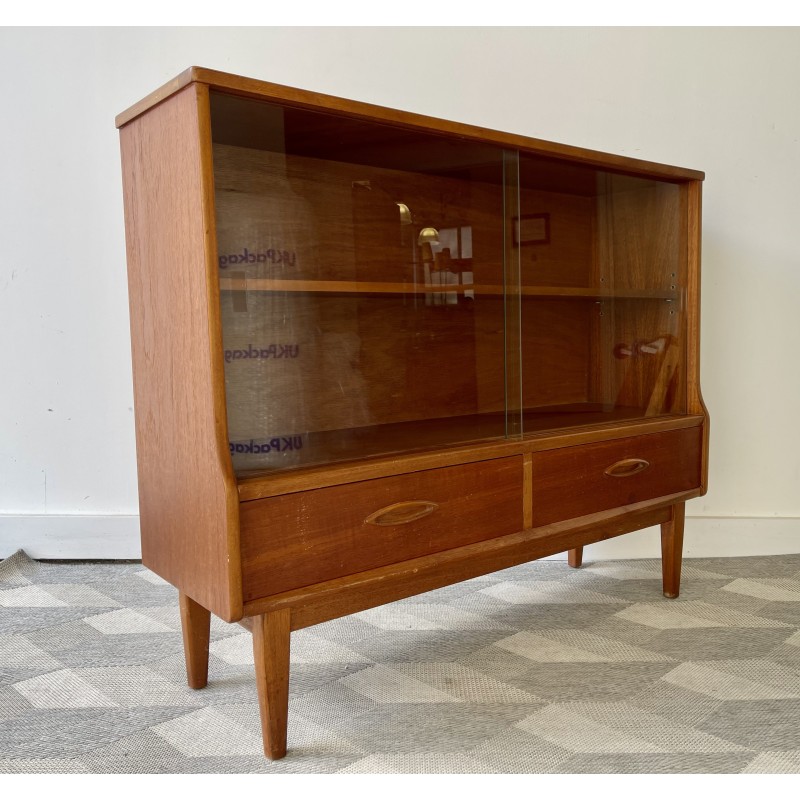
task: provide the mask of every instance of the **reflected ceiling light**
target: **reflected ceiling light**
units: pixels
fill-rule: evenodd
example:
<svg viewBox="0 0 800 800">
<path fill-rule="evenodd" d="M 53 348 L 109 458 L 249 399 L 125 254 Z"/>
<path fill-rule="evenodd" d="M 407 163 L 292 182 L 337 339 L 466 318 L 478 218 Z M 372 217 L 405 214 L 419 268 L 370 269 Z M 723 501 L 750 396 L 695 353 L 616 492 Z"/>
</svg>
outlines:
<svg viewBox="0 0 800 800">
<path fill-rule="evenodd" d="M 425 227 L 420 232 L 418 238 L 418 244 L 421 245 L 427 243 L 432 245 L 439 244 L 439 233 L 434 227 Z"/>
</svg>

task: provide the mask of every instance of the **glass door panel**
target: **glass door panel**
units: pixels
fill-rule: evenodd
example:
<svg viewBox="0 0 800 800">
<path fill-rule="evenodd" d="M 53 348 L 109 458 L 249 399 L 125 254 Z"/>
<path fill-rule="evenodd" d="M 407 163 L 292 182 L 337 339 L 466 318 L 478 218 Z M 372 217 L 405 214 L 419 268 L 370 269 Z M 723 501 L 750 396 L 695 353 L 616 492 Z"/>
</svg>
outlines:
<svg viewBox="0 0 800 800">
<path fill-rule="evenodd" d="M 521 341 L 523 428 L 526 433 L 591 424 L 685 412 L 685 387 L 680 385 L 681 364 L 685 356 L 683 305 L 685 297 L 685 233 L 681 225 L 684 191 L 679 184 L 619 175 L 523 155 L 520 159 L 520 216 L 515 222 L 514 245 L 519 252 L 522 305 Z"/>
<path fill-rule="evenodd" d="M 230 446 L 236 472 L 282 469 L 502 437 L 507 434 L 506 284 L 512 210 L 503 175 L 516 165 L 516 155 L 488 146 L 355 119 L 212 93 L 212 131 L 223 337 Z"/>
</svg>

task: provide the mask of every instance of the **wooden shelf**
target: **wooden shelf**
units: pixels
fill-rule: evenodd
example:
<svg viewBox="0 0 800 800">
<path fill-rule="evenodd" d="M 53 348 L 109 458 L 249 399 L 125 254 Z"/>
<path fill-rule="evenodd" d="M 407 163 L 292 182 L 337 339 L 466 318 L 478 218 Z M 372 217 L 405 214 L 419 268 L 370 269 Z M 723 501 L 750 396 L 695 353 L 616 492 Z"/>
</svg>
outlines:
<svg viewBox="0 0 800 800">
<path fill-rule="evenodd" d="M 503 412 L 423 419 L 336 430 L 309 432 L 303 434 L 303 458 L 290 466 L 270 464 L 267 458 L 260 465 L 257 457 L 244 469 L 236 470 L 239 478 L 250 477 L 306 467 L 403 452 L 417 452 L 476 442 L 505 441 L 505 416 Z M 645 410 L 638 408 L 625 407 L 606 410 L 599 404 L 577 403 L 527 409 L 523 411 L 523 435 L 624 422 L 645 418 Z"/>
<path fill-rule="evenodd" d="M 219 282 L 221 291 L 276 292 L 328 294 L 379 294 L 416 295 L 442 293 L 459 293 L 471 292 L 476 296 L 502 297 L 505 291 L 502 285 L 463 284 L 453 285 L 434 285 L 376 281 L 370 282 L 356 281 L 294 280 L 257 278 L 222 277 Z M 674 300 L 679 297 L 676 290 L 620 289 L 612 290 L 596 287 L 524 286 L 518 291 L 523 297 L 595 299 L 657 299 Z M 511 288 L 507 294 L 516 294 Z"/>
</svg>

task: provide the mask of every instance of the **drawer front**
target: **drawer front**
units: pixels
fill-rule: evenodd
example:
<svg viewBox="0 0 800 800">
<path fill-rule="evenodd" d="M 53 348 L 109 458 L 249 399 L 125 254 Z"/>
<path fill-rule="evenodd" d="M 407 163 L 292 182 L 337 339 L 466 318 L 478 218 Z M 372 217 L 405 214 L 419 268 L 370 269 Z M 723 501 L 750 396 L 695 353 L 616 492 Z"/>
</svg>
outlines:
<svg viewBox="0 0 800 800">
<path fill-rule="evenodd" d="M 544 525 L 700 487 L 702 440 L 702 428 L 698 427 L 541 452 L 533 454 L 533 527 Z"/>
<path fill-rule="evenodd" d="M 523 530 L 523 479 L 522 456 L 515 456 L 314 490 L 241 503 L 240 512 L 244 601 L 262 597 Z"/>
</svg>

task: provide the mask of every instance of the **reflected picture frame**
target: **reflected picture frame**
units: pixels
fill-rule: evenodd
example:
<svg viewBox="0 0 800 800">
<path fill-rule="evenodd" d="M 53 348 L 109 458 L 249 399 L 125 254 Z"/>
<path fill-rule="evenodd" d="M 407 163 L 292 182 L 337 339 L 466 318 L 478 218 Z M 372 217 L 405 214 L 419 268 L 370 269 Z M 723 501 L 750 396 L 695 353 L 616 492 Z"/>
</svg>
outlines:
<svg viewBox="0 0 800 800">
<path fill-rule="evenodd" d="M 522 215 L 513 218 L 513 246 L 523 246 L 549 244 L 550 240 L 550 213 L 537 213 Z"/>
</svg>

